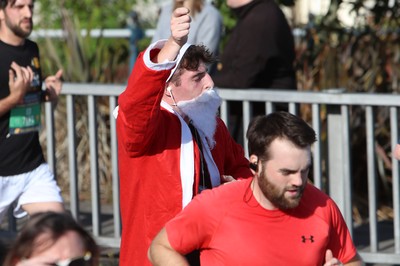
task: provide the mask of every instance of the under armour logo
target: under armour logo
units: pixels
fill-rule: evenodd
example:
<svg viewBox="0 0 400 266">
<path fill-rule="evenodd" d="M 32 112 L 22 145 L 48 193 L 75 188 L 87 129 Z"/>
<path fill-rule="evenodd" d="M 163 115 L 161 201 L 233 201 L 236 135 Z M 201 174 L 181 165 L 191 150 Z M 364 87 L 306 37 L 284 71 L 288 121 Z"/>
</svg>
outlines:
<svg viewBox="0 0 400 266">
<path fill-rule="evenodd" d="M 311 234 L 309 238 L 307 238 L 303 235 L 300 237 L 302 238 L 302 242 L 305 243 L 307 242 L 308 239 L 312 244 L 314 241 L 314 236 L 312 235 Z"/>
</svg>

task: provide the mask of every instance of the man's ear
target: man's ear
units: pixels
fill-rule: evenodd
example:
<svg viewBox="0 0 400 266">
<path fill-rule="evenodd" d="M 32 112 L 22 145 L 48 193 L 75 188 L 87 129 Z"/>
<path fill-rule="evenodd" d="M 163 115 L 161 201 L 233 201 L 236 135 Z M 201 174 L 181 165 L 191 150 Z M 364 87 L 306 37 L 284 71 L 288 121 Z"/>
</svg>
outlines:
<svg viewBox="0 0 400 266">
<path fill-rule="evenodd" d="M 250 161 L 249 165 L 250 169 L 254 171 L 255 172 L 257 172 L 258 168 L 258 156 L 257 156 L 253 154 L 252 156 L 251 154 L 249 161 Z"/>
<path fill-rule="evenodd" d="M 167 84 L 165 88 L 165 95 L 169 97 L 171 97 L 172 91 L 172 89 L 171 85 Z"/>
</svg>

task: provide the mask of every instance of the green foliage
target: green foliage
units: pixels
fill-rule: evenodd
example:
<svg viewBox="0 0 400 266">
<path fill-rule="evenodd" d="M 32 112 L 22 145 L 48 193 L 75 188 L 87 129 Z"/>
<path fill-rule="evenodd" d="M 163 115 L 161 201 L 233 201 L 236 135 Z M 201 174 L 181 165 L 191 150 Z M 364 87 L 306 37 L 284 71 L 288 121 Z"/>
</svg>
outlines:
<svg viewBox="0 0 400 266">
<path fill-rule="evenodd" d="M 394 1 L 394 6 L 388 7 L 389 1 L 377 1 L 373 6 L 368 6 L 366 1 L 359 0 L 351 2 L 353 12 L 357 13 L 357 20 L 351 28 L 343 28 L 338 19 L 338 11 L 343 1 L 332 0 L 327 14 L 321 18 L 312 20 L 305 29 L 306 34 L 298 40 L 297 50 L 296 71 L 300 90 L 318 91 L 329 88 L 345 88 L 347 92 L 359 92 L 400 93 L 400 37 L 398 33 L 400 28 L 399 12 L 400 8 L 398 1 Z M 358 152 L 352 155 L 352 179 L 354 183 L 354 192 L 356 199 L 361 202 L 365 197 L 368 186 L 364 177 L 369 174 L 365 168 L 366 158 L 359 154 L 365 154 L 366 137 L 365 132 L 365 109 L 354 107 L 350 112 L 351 147 Z M 384 165 L 384 161 L 390 161 L 391 153 L 389 113 L 387 108 L 374 108 L 375 148 L 384 151 L 376 154 L 377 165 Z M 382 195 L 390 195 L 391 174 L 389 169 L 385 169 L 377 174 L 383 185 Z M 391 204 L 390 197 L 379 197 L 379 205 Z M 361 213 L 363 206 L 357 202 L 356 207 Z M 373 13 L 366 16 L 368 10 Z"/>
<path fill-rule="evenodd" d="M 332 0 L 327 14 L 319 18 L 313 18 L 306 29 L 306 35 L 297 39 L 297 48 L 298 58 L 296 65 L 300 82 L 299 87 L 306 90 L 318 90 L 328 87 L 345 87 L 351 90 L 360 91 L 394 91 L 390 84 L 398 84 L 390 77 L 398 77 L 398 62 L 394 56 L 398 54 L 398 37 L 395 33 L 399 29 L 400 5 L 398 1 L 394 1 L 394 6 L 388 7 L 388 0 L 377 0 L 373 6 L 368 6 L 366 0 L 358 0 L 352 1 L 352 11 L 359 15 L 357 22 L 352 29 L 344 29 L 338 19 L 338 11 L 343 0 Z M 39 13 L 35 17 L 38 21 L 36 28 L 63 28 L 68 34 L 68 38 L 60 40 L 52 39 L 38 40 L 41 47 L 42 63 L 45 75 L 53 73 L 59 68 L 65 69 L 65 78 L 69 81 L 121 82 L 126 79 L 129 54 L 129 47 L 128 40 L 119 38 L 113 39 L 82 37 L 78 32 L 82 29 L 88 30 L 95 28 L 121 28 L 125 27 L 127 16 L 132 7 L 133 3 L 127 0 L 94 0 L 68 1 L 36 0 Z M 221 52 L 236 22 L 236 18 L 226 4 L 226 0 L 216 0 L 215 4 L 223 16 L 224 32 L 221 47 Z M 145 49 L 150 42 L 150 38 L 144 38 L 138 42 L 139 51 Z M 291 6 L 295 0 L 277 0 L 279 4 Z M 373 16 L 369 18 L 362 15 L 365 9 L 373 11 Z M 373 53 L 373 57 L 363 53 Z"/>
<path fill-rule="evenodd" d="M 229 37 L 231 31 L 236 24 L 236 18 L 229 7 L 226 5 L 226 1 L 224 0 L 217 0 L 215 4 L 216 6 L 219 10 L 223 18 L 223 34 L 222 38 L 220 42 L 220 51 L 222 52 L 225 45 Z"/>
<path fill-rule="evenodd" d="M 352 28 L 342 28 L 337 15 L 342 0 L 331 1 L 328 13 L 320 20 L 311 20 L 306 30 L 306 35 L 302 38 L 298 47 L 298 59 L 296 63 L 299 79 L 301 83 L 299 87 L 305 90 L 319 90 L 332 87 L 343 87 L 350 91 L 381 92 L 395 92 L 399 90 L 398 86 L 400 79 L 398 54 L 400 54 L 399 39 L 397 32 L 400 27 L 400 21 L 397 17 L 400 11 L 400 4 L 396 2 L 393 7 L 388 6 L 389 1 L 377 1 L 375 5 L 368 7 L 365 1 L 360 0 L 352 2 L 352 11 L 358 15 L 356 22 Z M 373 12 L 370 16 L 364 15 L 368 9 Z"/>
<path fill-rule="evenodd" d="M 88 35 L 82 36 L 80 33 L 83 28 L 89 33 L 92 28 L 121 28 L 125 23 L 130 4 L 126 1 L 95 1 L 91 0 L 79 1 L 60 1 L 56 3 L 48 0 L 39 0 L 37 2 L 40 11 L 38 27 L 45 28 L 62 28 L 66 34 L 64 39 L 51 39 L 37 40 L 41 48 L 43 71 L 45 76 L 53 73 L 60 68 L 64 68 L 64 79 L 71 82 L 120 82 L 124 81 L 126 77 L 122 72 L 127 72 L 127 64 L 129 57 L 129 49 L 128 40 L 119 38 L 117 39 L 93 38 Z"/>
<path fill-rule="evenodd" d="M 400 16 L 400 3 L 398 0 L 394 1 L 393 6 L 389 6 L 389 0 L 376 0 L 371 9 L 368 4 L 368 1 L 364 0 L 356 0 L 352 3 L 353 9 L 358 15 L 362 9 L 370 9 L 373 14 L 374 24 L 389 24 L 398 28 L 393 29 L 398 29 L 400 22 L 399 20 Z"/>
<path fill-rule="evenodd" d="M 37 25 L 42 28 L 60 28 L 62 25 L 62 17 L 60 13 L 61 8 L 67 9 L 71 16 L 80 21 L 82 28 L 118 28 L 124 25 L 127 15 L 131 9 L 135 1 L 127 0 L 90 0 L 68 1 L 62 0 L 58 1 L 50 0 L 36 0 L 36 4 L 40 8 L 39 22 Z"/>
</svg>

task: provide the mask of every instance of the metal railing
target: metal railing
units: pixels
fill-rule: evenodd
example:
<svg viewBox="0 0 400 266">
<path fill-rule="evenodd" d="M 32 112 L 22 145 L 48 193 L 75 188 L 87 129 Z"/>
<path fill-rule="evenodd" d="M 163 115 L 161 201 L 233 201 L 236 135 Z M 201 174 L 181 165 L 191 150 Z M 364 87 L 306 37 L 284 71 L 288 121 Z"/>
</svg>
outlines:
<svg viewBox="0 0 400 266">
<path fill-rule="evenodd" d="M 400 262 L 400 226 L 399 163 L 394 158 L 390 159 L 391 163 L 392 189 L 391 187 L 393 216 L 388 230 L 382 232 L 377 214 L 378 208 L 377 204 L 378 200 L 377 174 L 379 165 L 376 156 L 375 124 L 376 108 L 381 108 L 387 110 L 389 121 L 390 151 L 398 141 L 398 109 L 400 105 L 400 95 L 390 94 L 346 93 L 339 89 L 333 89 L 322 92 L 310 92 L 250 89 L 245 90 L 229 89 L 218 89 L 223 101 L 221 108 L 221 118 L 228 124 L 228 112 L 231 101 L 242 101 L 243 123 L 244 134 L 252 116 L 251 107 L 254 102 L 265 102 L 265 113 L 272 112 L 276 103 L 287 103 L 289 111 L 296 114 L 300 105 L 308 106 L 310 123 L 319 137 L 325 134 L 326 140 L 320 139 L 313 147 L 313 181 L 315 185 L 328 193 L 335 201 L 341 210 L 364 261 L 368 263 L 382 263 L 395 264 Z M 64 128 L 54 128 L 54 119 L 51 105 L 46 105 L 47 154 L 49 163 L 56 172 L 56 150 L 54 140 L 54 130 L 68 130 L 68 160 L 70 176 L 70 211 L 79 220 L 80 206 L 77 173 L 80 166 L 76 159 L 77 150 L 75 126 L 76 115 L 74 105 L 74 97 L 81 96 L 87 97 L 87 108 L 90 143 L 91 211 L 91 231 L 100 245 L 118 248 L 120 244 L 121 225 L 119 211 L 119 193 L 116 125 L 112 113 L 117 104 L 117 97 L 125 89 L 125 85 L 89 84 L 66 84 L 63 88 L 63 94 L 66 98 L 67 118 Z M 103 223 L 99 195 L 99 170 L 97 132 L 97 110 L 96 99 L 100 96 L 109 97 L 107 114 L 110 122 L 110 140 L 112 176 L 112 233 L 102 234 Z M 356 116 L 353 112 L 354 107 L 361 110 L 359 119 L 365 120 L 366 158 L 365 167 L 367 171 L 368 198 L 366 199 L 368 207 L 366 225 L 363 229 L 353 221 L 353 203 L 354 199 L 351 156 L 358 152 L 351 147 L 352 132 L 350 118 Z M 383 239 L 381 234 L 387 234 L 391 237 Z"/>
</svg>

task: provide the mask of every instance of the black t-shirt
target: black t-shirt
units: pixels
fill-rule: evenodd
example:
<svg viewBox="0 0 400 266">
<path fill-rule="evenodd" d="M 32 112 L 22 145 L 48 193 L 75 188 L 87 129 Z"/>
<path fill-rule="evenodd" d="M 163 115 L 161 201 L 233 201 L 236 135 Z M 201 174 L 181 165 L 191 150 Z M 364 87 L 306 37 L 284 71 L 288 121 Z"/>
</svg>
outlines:
<svg viewBox="0 0 400 266">
<path fill-rule="evenodd" d="M 39 140 L 38 131 L 32 131 L 20 134 L 10 134 L 10 112 L 8 112 L 0 117 L 0 176 L 6 176 L 15 175 L 27 172 L 37 168 L 40 164 L 44 162 L 44 158 L 41 146 Z M 30 95 L 40 95 L 42 82 L 41 71 L 39 57 L 39 52 L 37 44 L 27 39 L 23 46 L 12 46 L 0 41 L 0 99 L 6 98 L 9 94 L 9 71 L 12 61 L 16 62 L 19 66 L 30 66 L 34 73 L 34 79 L 31 85 Z"/>
<path fill-rule="evenodd" d="M 249 3 L 233 10 L 238 18 L 237 24 L 233 30 L 223 51 L 216 71 L 213 76 L 213 81 L 217 87 L 230 88 L 264 88 L 296 90 L 296 81 L 294 69 L 295 52 L 294 39 L 291 29 L 283 13 L 277 4 L 272 0 L 254 0 Z"/>
</svg>

